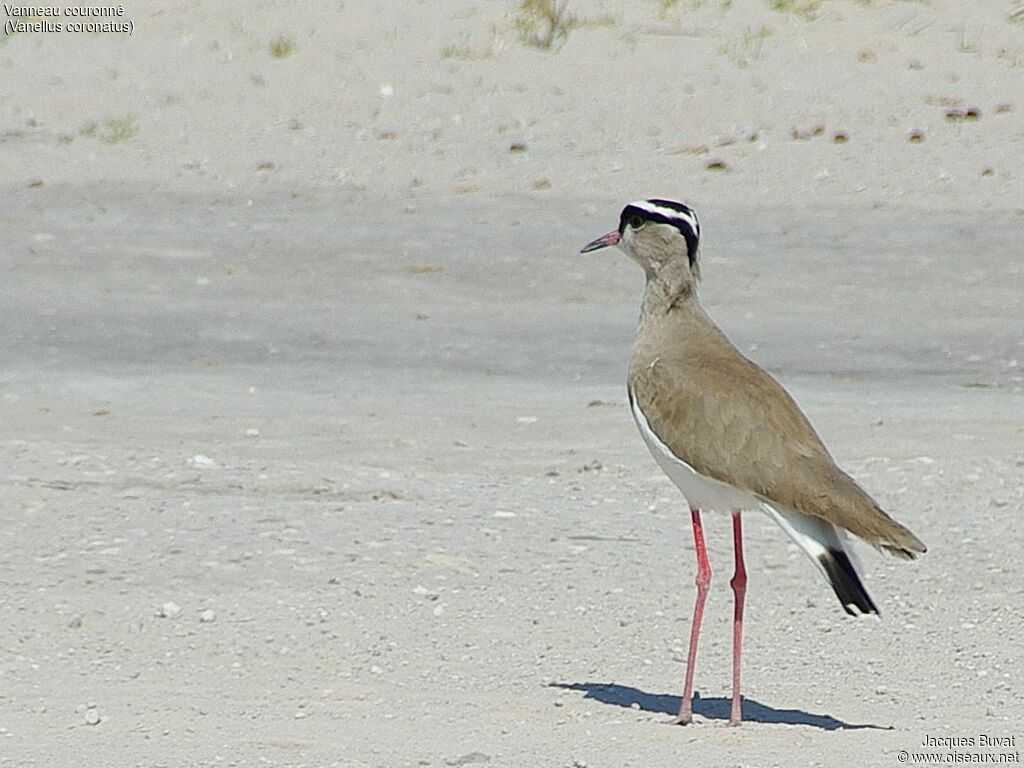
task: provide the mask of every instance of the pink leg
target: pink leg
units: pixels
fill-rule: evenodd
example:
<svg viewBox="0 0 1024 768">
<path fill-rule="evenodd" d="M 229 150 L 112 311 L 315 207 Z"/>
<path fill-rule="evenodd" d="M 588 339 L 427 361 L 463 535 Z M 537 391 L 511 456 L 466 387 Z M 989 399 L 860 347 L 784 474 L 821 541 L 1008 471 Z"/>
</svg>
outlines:
<svg viewBox="0 0 1024 768">
<path fill-rule="evenodd" d="M 730 583 L 735 595 L 734 624 L 733 631 L 733 687 L 731 713 L 729 723 L 731 727 L 741 725 L 742 718 L 740 683 L 743 611 L 747 578 L 743 556 L 742 541 L 741 516 L 739 512 L 733 512 L 733 529 L 735 564 L 735 573 Z"/>
<path fill-rule="evenodd" d="M 699 509 L 691 509 L 691 513 L 698 570 L 696 578 L 697 593 L 692 622 L 684 690 L 679 714 L 675 722 L 685 725 L 692 721 L 692 697 L 696 655 L 705 601 L 711 577 L 711 571 L 706 551 Z"/>
</svg>

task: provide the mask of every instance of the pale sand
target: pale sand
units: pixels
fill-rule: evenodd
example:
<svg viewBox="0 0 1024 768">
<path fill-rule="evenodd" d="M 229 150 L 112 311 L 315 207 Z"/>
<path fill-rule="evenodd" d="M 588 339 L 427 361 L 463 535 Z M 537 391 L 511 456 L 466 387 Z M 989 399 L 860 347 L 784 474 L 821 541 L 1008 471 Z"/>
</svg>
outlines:
<svg viewBox="0 0 1024 768">
<path fill-rule="evenodd" d="M 324 15 L 296 5 L 134 7 L 134 37 L 19 35 L 0 43 L 0 179 L 3 189 L 0 301 L 0 420 L 4 425 L 0 765 L 674 766 L 893 765 L 929 737 L 1024 737 L 1020 510 L 1024 502 L 1024 278 L 1021 273 L 1024 26 L 1007 21 L 1013 3 L 824 2 L 810 22 L 754 2 L 681 4 L 660 18 L 657 4 L 574 4 L 576 14 L 613 24 L 575 30 L 557 54 L 528 49 L 514 35 L 506 2 L 345 4 Z M 693 594 L 693 553 L 684 502 L 649 457 L 627 414 L 623 379 L 643 277 L 618 251 L 577 256 L 580 245 L 614 226 L 622 202 L 655 194 L 687 198 L 700 210 L 706 235 L 704 302 L 738 345 L 793 390 L 841 463 L 931 547 L 912 565 L 863 552 L 867 587 L 883 611 L 882 622 L 848 620 L 813 566 L 767 518 L 748 516 L 747 725 L 728 730 L 731 547 L 725 519 L 707 521 L 714 577 L 697 672 L 698 724 L 685 730 L 660 724 L 677 708 Z M 942 98 L 982 109 L 977 122 L 946 122 Z M 114 144 L 106 120 L 132 114 L 138 133 Z M 297 51 L 272 59 L 267 42 L 291 34 Z M 791 138 L 821 123 L 821 136 Z"/>
</svg>

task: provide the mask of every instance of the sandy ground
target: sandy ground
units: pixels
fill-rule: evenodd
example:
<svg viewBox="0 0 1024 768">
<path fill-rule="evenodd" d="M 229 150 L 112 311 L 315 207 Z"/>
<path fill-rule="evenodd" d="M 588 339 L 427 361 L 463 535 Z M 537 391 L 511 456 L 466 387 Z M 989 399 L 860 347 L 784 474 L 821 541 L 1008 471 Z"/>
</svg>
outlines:
<svg viewBox="0 0 1024 768">
<path fill-rule="evenodd" d="M 1010 19 L 1014 3 L 825 2 L 804 16 L 751 2 L 573 4 L 584 20 L 554 53 L 534 50 L 516 36 L 513 2 L 338 4 L 315 12 L 303 3 L 127 5 L 133 36 L 24 33 L 0 39 L 0 329 L 0 418 L 4 455 L 0 589 L 0 765 L 91 766 L 897 766 L 927 738 L 973 738 L 959 753 L 1016 753 L 1024 736 L 1024 672 L 1020 512 L 1024 502 L 1024 277 L 1021 266 L 1024 27 Z M 793 391 L 843 465 L 930 546 L 913 565 L 862 552 L 868 587 L 884 613 L 882 622 L 848 620 L 816 571 L 769 520 L 749 516 L 745 727 L 728 729 L 731 546 L 725 519 L 708 520 L 714 580 L 697 671 L 698 724 L 686 729 L 663 724 L 677 708 L 693 593 L 693 554 L 684 501 L 650 459 L 627 414 L 623 379 L 643 278 L 617 251 L 577 256 L 580 245 L 611 228 L 626 200 L 660 193 L 697 205 L 706 231 L 703 301 L 735 341 Z M 278 59 L 268 46 L 282 35 L 295 48 Z M 981 118 L 947 120 L 945 111 L 972 107 Z M 981 734 L 1016 743 L 984 746 Z"/>
</svg>

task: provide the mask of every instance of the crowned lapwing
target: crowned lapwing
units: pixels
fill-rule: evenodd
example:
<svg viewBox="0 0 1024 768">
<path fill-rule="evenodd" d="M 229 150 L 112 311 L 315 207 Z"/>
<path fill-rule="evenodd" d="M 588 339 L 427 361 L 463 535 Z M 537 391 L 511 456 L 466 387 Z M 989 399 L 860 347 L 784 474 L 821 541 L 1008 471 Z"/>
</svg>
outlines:
<svg viewBox="0 0 1024 768">
<path fill-rule="evenodd" d="M 887 515 L 859 485 L 838 467 L 795 401 L 772 377 L 738 351 L 702 308 L 698 300 L 700 224 L 692 208 L 671 200 L 653 199 L 630 203 L 621 212 L 618 228 L 584 246 L 582 253 L 617 245 L 646 271 L 646 283 L 639 326 L 628 373 L 628 398 L 634 418 L 654 458 L 687 499 L 691 514 L 697 560 L 697 593 L 692 623 L 683 696 L 677 722 L 691 723 L 694 667 L 704 605 L 711 576 L 701 524 L 701 511 L 715 510 L 731 514 L 736 571 L 730 583 L 735 595 L 733 635 L 733 689 L 730 725 L 741 723 L 740 671 L 743 614 L 746 577 L 742 548 L 741 511 L 763 510 L 810 556 L 830 583 L 847 614 L 874 615 L 879 611 L 866 591 L 849 557 L 844 533 L 850 532 L 882 551 L 910 560 L 927 550 L 911 531 Z"/>
</svg>

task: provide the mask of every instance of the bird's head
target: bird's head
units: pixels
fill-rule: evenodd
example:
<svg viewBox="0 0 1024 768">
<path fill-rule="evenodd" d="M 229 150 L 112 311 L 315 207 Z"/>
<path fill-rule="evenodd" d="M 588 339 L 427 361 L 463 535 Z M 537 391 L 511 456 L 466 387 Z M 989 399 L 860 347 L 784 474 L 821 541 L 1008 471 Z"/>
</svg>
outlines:
<svg viewBox="0 0 1024 768">
<path fill-rule="evenodd" d="M 581 252 L 586 253 L 610 246 L 616 245 L 645 269 L 649 276 L 656 275 L 668 266 L 678 269 L 683 266 L 695 282 L 699 277 L 698 255 L 700 231 L 699 219 L 691 208 L 680 202 L 663 199 L 650 199 L 630 203 L 622 210 L 618 228 L 584 246 Z"/>
</svg>

